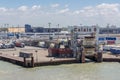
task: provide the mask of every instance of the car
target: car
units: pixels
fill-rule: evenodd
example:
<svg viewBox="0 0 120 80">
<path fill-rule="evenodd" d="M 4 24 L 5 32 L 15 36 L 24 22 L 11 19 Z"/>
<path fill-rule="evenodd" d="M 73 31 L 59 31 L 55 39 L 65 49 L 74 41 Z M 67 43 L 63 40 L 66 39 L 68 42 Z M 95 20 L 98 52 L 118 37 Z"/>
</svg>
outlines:
<svg viewBox="0 0 120 80">
<path fill-rule="evenodd" d="M 3 44 L 1 42 L 0 44 L 0 49 L 2 49 L 3 48 Z"/>
<path fill-rule="evenodd" d="M 25 44 L 22 42 L 14 42 L 15 46 L 17 47 L 21 47 L 21 48 L 25 47 Z"/>
<path fill-rule="evenodd" d="M 12 43 L 8 43 L 4 44 L 6 43 L 1 43 L 0 45 L 0 49 L 5 49 L 10 48 L 14 48 L 16 46 Z"/>
<path fill-rule="evenodd" d="M 6 46 L 4 47 L 9 48 L 14 48 L 16 46 L 12 43 L 8 43 L 4 45 Z"/>
</svg>

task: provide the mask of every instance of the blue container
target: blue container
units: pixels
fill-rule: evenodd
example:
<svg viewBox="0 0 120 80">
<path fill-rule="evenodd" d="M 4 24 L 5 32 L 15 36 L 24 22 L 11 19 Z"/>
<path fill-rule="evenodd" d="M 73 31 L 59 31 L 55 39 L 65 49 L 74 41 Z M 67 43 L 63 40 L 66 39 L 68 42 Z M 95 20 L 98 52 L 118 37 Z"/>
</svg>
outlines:
<svg viewBox="0 0 120 80">
<path fill-rule="evenodd" d="M 110 51 L 112 54 L 120 54 L 120 48 L 111 48 Z"/>
</svg>

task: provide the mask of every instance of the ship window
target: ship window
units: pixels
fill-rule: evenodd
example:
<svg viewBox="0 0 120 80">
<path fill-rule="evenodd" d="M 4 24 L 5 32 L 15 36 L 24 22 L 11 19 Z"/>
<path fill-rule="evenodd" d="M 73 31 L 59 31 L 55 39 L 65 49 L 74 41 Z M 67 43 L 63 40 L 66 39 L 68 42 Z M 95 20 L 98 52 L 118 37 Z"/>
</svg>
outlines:
<svg viewBox="0 0 120 80">
<path fill-rule="evenodd" d="M 86 32 L 86 29 L 84 29 L 84 32 Z"/>
<path fill-rule="evenodd" d="M 91 32 L 91 29 L 89 29 L 89 32 Z"/>
<path fill-rule="evenodd" d="M 96 28 L 94 28 L 95 33 L 96 32 Z"/>
</svg>

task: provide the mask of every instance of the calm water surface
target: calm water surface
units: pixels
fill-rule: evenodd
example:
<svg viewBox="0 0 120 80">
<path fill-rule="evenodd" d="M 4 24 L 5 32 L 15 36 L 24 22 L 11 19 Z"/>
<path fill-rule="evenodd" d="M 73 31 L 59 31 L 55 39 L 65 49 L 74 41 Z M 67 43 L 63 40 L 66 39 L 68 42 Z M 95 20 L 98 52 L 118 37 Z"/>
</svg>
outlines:
<svg viewBox="0 0 120 80">
<path fill-rule="evenodd" d="M 48 66 L 32 68 L 27 69 L 19 66 L 14 65 L 10 63 L 0 61 L 0 80 L 120 80 L 120 63 L 93 63 L 93 62 L 82 64 L 72 64 L 64 65 L 52 66 Z"/>
</svg>

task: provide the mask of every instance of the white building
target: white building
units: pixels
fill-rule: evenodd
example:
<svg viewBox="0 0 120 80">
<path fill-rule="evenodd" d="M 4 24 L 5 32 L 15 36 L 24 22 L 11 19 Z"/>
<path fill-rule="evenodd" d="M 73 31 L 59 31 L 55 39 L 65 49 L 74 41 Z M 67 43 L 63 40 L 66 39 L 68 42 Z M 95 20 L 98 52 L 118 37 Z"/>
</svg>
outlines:
<svg viewBox="0 0 120 80">
<path fill-rule="evenodd" d="M 71 33 L 71 30 L 77 31 L 79 34 L 83 34 L 96 33 L 98 28 L 98 26 L 96 25 L 94 26 L 69 26 L 68 28 Z"/>
</svg>

